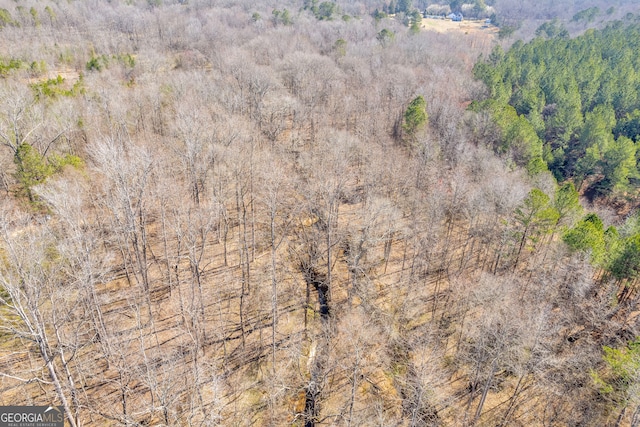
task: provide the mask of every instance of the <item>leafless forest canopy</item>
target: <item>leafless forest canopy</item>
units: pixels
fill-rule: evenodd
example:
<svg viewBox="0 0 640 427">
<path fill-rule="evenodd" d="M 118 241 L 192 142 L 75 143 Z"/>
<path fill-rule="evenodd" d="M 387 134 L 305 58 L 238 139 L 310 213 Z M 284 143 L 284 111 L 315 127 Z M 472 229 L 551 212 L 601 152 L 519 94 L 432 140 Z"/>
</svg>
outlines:
<svg viewBox="0 0 640 427">
<path fill-rule="evenodd" d="M 245 426 L 569 426 L 640 425 L 640 347 L 635 275 L 612 276 L 589 251 L 572 250 L 562 238 L 589 211 L 625 238 L 640 230 L 638 217 L 621 218 L 613 207 L 587 204 L 547 173 L 531 174 L 491 148 L 499 131 L 487 113 L 469 111 L 468 105 L 488 92 L 470 73 L 479 56 L 487 57 L 501 40 L 491 34 L 411 30 L 408 15 L 372 16 L 390 5 L 375 0 L 327 2 L 119 0 L 0 0 L 0 405 L 62 405 L 70 426 Z M 558 16 L 577 34 L 585 29 L 568 21 L 579 11 L 597 6 L 614 19 L 633 10 L 634 2 L 485 0 L 504 24 L 519 22 L 522 37 L 541 22 Z M 429 4 L 414 0 L 413 7 L 423 10 Z M 628 262 L 640 262 L 632 251 Z"/>
</svg>

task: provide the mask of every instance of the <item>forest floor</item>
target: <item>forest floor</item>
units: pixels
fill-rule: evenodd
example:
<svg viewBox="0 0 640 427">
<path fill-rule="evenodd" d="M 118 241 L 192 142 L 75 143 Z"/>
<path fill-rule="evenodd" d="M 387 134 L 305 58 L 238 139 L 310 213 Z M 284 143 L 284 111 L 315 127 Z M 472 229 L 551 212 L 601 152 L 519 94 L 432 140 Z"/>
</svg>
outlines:
<svg viewBox="0 0 640 427">
<path fill-rule="evenodd" d="M 80 77 L 80 73 L 76 70 L 70 67 L 64 67 L 60 68 L 55 68 L 51 70 L 46 71 L 40 75 L 33 77 L 29 78 L 28 81 L 29 84 L 34 84 L 43 82 L 50 79 L 55 79 L 59 76 L 63 78 L 67 83 L 73 84 L 78 81 Z"/>
</svg>

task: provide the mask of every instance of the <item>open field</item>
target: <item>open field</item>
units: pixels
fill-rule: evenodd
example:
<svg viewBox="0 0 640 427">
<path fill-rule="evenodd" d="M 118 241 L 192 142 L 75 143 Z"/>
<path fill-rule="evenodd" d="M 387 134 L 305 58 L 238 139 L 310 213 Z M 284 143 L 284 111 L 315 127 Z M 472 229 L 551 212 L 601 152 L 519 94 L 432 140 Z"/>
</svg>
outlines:
<svg viewBox="0 0 640 427">
<path fill-rule="evenodd" d="M 494 40 L 498 32 L 498 27 L 491 25 L 486 25 L 483 20 L 472 21 L 466 20 L 459 22 L 455 22 L 449 19 L 440 19 L 424 18 L 422 21 L 422 27 L 425 29 L 442 33 L 453 32 L 462 33 L 473 36 L 485 37 L 489 40 Z"/>
</svg>

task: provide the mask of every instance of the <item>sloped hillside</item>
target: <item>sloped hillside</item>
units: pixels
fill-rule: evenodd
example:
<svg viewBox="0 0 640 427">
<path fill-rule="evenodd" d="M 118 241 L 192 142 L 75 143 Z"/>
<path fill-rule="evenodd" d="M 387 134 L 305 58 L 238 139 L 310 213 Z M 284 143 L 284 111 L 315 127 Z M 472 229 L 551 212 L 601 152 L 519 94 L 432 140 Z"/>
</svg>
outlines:
<svg viewBox="0 0 640 427">
<path fill-rule="evenodd" d="M 636 218 L 622 222 L 606 209 L 586 218 L 574 186 L 557 184 L 549 172 L 531 173 L 494 152 L 489 134 L 497 130 L 489 115 L 465 109 L 484 89 L 470 74 L 478 56 L 492 48 L 471 43 L 463 35 L 411 31 L 399 19 L 373 18 L 374 6 L 359 2 L 322 16 L 310 6 L 207 2 L 3 2 L 0 71 L 0 405 L 53 403 L 64 406 L 69 426 L 191 425 L 506 426 L 631 424 L 637 417 L 636 369 L 637 363 Z"/>
</svg>

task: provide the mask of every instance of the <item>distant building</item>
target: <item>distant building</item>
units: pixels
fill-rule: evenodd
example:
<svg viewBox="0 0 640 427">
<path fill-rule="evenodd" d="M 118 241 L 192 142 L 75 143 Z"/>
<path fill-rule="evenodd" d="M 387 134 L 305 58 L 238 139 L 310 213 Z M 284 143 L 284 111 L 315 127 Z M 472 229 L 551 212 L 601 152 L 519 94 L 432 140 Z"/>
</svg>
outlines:
<svg viewBox="0 0 640 427">
<path fill-rule="evenodd" d="M 452 21 L 456 22 L 460 22 L 463 21 L 463 15 L 460 13 L 453 13 L 448 16 L 450 16 Z"/>
</svg>

